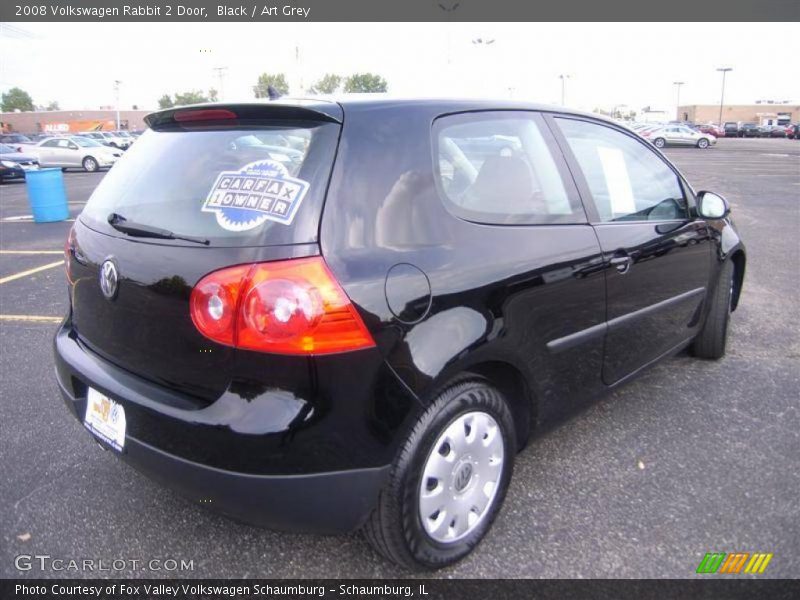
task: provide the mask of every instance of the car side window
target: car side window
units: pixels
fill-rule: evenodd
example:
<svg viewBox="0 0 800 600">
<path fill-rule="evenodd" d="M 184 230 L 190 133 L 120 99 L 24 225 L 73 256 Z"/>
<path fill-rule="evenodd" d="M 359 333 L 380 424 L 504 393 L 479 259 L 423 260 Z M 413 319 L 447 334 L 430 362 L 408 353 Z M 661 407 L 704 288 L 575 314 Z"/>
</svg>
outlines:
<svg viewBox="0 0 800 600">
<path fill-rule="evenodd" d="M 555 118 L 585 178 L 601 220 L 607 222 L 622 221 L 677 220 L 687 219 L 689 214 L 688 205 L 678 176 L 661 158 L 644 144 L 625 134 L 604 125 L 573 119 Z"/>
<path fill-rule="evenodd" d="M 522 224 L 585 223 L 586 219 L 579 199 L 567 191 L 561 173 L 534 114 L 515 112 L 481 112 L 447 116 L 437 119 L 434 129 L 434 152 L 437 187 L 449 210 L 455 215 L 470 221 L 493 224 Z"/>
<path fill-rule="evenodd" d="M 69 140 L 64 139 L 60 139 L 59 141 L 58 139 L 58 146 L 62 148 L 69 148 L 70 144 Z"/>
<path fill-rule="evenodd" d="M 53 139 L 55 140 L 50 140 L 44 143 L 43 146 L 46 147 L 57 147 L 58 145 L 59 140 Z"/>
</svg>

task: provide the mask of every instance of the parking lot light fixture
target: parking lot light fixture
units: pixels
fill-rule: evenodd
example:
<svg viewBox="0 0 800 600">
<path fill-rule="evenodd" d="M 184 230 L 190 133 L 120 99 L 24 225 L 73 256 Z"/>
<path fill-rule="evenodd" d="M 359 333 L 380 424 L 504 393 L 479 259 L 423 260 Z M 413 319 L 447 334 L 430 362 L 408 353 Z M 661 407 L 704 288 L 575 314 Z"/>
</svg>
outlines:
<svg viewBox="0 0 800 600">
<path fill-rule="evenodd" d="M 725 82 L 726 77 L 726 73 L 733 70 L 731 67 L 723 67 L 715 69 L 719 72 L 722 72 L 722 78 L 721 95 L 719 113 L 719 126 L 722 127 L 722 116 L 724 100 Z"/>
<path fill-rule="evenodd" d="M 120 129 L 120 120 L 119 97 L 119 89 L 122 82 L 119 80 L 115 80 L 114 83 L 115 98 L 116 114 L 116 130 L 119 131 Z"/>
<path fill-rule="evenodd" d="M 682 120 L 679 113 L 680 109 L 680 93 L 681 87 L 685 82 L 680 81 L 676 81 L 672 83 L 677 87 L 676 107 L 676 120 L 680 121 Z"/>
<path fill-rule="evenodd" d="M 561 74 L 560 73 L 559 78 L 561 81 L 561 105 L 564 106 L 565 104 L 565 80 L 570 78 L 570 75 L 566 74 Z"/>
</svg>

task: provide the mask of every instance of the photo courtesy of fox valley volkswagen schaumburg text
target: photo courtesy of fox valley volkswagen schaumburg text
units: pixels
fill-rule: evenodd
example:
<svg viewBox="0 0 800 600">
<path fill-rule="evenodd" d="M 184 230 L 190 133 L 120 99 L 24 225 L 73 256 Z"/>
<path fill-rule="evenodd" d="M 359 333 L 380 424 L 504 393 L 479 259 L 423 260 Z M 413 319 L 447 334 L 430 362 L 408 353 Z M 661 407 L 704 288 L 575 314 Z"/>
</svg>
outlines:
<svg viewBox="0 0 800 600">
<path fill-rule="evenodd" d="M 579 595 L 580 579 L 607 579 L 620 598 L 632 592 L 630 580 L 670 578 L 685 598 L 701 595 L 696 586 L 755 588 L 753 596 L 774 597 L 800 575 L 800 545 L 791 525 L 800 519 L 799 412 L 796 231 L 800 225 L 800 89 L 789 71 L 800 49 L 790 8 L 783 21 L 759 22 L 733 2 L 712 18 L 698 5 L 697 22 L 675 23 L 670 11 L 605 5 L 609 22 L 586 22 L 594 13 L 499 3 L 491 14 L 471 3 L 432 3 L 425 8 L 354 2 L 263 4 L 82 4 L 70 0 L 38 14 L 30 4 L 18 16 L 0 6 L 0 178 L 0 388 L 4 399 L 0 499 L 9 518 L 0 575 L 34 587 L 1 589 L 0 597 L 94 595 L 91 591 L 54 592 L 44 579 L 110 579 L 84 583 L 103 597 L 304 595 L 465 597 L 476 584 L 484 595 L 528 597 L 548 578 L 564 598 Z M 637 597 L 663 597 L 663 587 L 643 581 Z M 221 586 L 182 590 L 185 577 Z"/>
</svg>

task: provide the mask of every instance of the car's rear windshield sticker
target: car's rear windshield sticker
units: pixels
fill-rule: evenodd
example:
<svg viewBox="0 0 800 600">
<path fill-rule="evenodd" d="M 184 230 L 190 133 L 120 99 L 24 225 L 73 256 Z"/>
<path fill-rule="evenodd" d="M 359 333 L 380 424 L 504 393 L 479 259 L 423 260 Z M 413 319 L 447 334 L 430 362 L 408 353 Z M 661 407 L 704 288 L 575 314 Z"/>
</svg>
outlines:
<svg viewBox="0 0 800 600">
<path fill-rule="evenodd" d="M 308 182 L 291 177 L 284 165 L 272 160 L 260 160 L 246 165 L 235 171 L 223 171 L 219 174 L 202 207 L 202 211 L 215 213 L 219 226 L 230 231 L 245 231 L 253 229 L 268 221 L 272 221 L 286 225 L 291 224 L 309 187 Z"/>
</svg>

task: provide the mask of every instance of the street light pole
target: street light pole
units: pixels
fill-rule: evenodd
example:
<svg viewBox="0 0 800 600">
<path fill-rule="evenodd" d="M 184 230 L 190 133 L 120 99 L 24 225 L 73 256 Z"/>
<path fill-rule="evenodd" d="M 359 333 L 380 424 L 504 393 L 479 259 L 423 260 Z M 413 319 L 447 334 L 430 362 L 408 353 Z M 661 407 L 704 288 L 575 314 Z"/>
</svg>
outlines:
<svg viewBox="0 0 800 600">
<path fill-rule="evenodd" d="M 120 129 L 120 120 L 119 97 L 119 87 L 122 82 L 119 80 L 115 80 L 114 83 L 115 98 L 116 104 L 116 130 L 119 131 Z"/>
<path fill-rule="evenodd" d="M 565 79 L 569 79 L 569 75 L 560 74 L 559 77 L 561 80 L 561 105 L 565 107 Z"/>
<path fill-rule="evenodd" d="M 487 48 L 487 53 L 488 53 L 488 48 L 494 44 L 496 40 L 493 38 L 483 38 L 479 37 L 471 40 L 472 45 L 477 48 Z M 485 54 L 485 55 L 489 62 L 490 68 L 494 66 L 491 60 L 491 54 Z M 491 84 L 492 88 L 494 88 L 494 80 Z M 488 84 L 485 80 L 484 85 Z M 486 91 L 484 88 L 484 94 Z M 493 71 L 495 69 L 490 69 Z"/>
<path fill-rule="evenodd" d="M 672 83 L 677 87 L 676 109 L 676 120 L 681 121 L 680 114 L 679 115 L 680 107 L 680 93 L 681 87 L 685 83 L 681 81 L 676 81 Z"/>
<path fill-rule="evenodd" d="M 216 71 L 218 77 L 219 83 L 218 100 L 223 102 L 224 98 L 224 79 L 228 66 L 220 66 L 218 67 L 214 67 L 213 70 Z"/>
<path fill-rule="evenodd" d="M 719 113 L 719 126 L 722 127 L 722 116 L 724 100 L 725 82 L 726 77 L 726 73 L 733 70 L 732 68 L 728 67 L 724 67 L 715 69 L 719 72 L 722 72 L 722 80 L 721 95 Z"/>
</svg>

